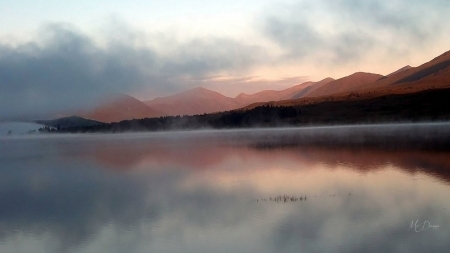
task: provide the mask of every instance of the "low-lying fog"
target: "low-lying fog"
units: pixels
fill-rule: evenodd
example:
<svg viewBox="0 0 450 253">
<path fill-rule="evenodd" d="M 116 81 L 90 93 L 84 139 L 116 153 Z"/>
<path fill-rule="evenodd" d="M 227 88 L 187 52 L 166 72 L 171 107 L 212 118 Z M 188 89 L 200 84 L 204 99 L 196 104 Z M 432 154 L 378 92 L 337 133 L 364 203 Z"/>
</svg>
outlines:
<svg viewBox="0 0 450 253">
<path fill-rule="evenodd" d="M 40 128 L 44 127 L 44 125 L 36 124 L 37 123 L 21 122 L 0 122 L 0 136 L 7 135 L 9 131 L 11 131 L 10 133 L 15 135 L 16 134 L 24 134 L 29 132 L 30 131 L 36 130 L 36 131 Z"/>
<path fill-rule="evenodd" d="M 361 125 L 327 126 L 320 126 L 285 128 L 265 128 L 216 130 L 216 129 L 185 131 L 135 132 L 115 134 L 100 133 L 96 134 L 45 134 L 21 135 L 22 138 L 65 138 L 94 141 L 119 139 L 124 141 L 133 142 L 138 139 L 147 140 L 155 139 L 180 145 L 192 145 L 192 140 L 214 142 L 243 142 L 255 145 L 298 145 L 357 146 L 363 145 L 384 146 L 392 148 L 397 148 L 401 147 L 414 148 L 450 149 L 450 123 L 446 122 L 438 123 L 415 123 L 393 124 Z M 38 129 L 42 125 L 30 123 L 0 124 L 0 130 L 10 129 L 6 126 L 15 126 L 13 133 L 21 133 L 33 128 Z M 4 130 L 4 135 L 0 135 L 0 139 L 7 135 L 8 130 Z"/>
</svg>

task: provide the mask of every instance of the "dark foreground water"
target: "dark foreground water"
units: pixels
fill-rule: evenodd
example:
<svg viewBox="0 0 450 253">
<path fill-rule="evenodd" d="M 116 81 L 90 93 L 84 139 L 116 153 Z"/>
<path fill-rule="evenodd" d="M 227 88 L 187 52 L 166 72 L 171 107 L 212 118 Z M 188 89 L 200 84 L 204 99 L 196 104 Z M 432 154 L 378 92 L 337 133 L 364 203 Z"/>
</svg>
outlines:
<svg viewBox="0 0 450 253">
<path fill-rule="evenodd" d="M 84 135 L 0 137 L 0 252 L 232 252 L 450 252 L 450 124 L 309 128 L 297 129 L 186 132 L 112 135 Z"/>
</svg>

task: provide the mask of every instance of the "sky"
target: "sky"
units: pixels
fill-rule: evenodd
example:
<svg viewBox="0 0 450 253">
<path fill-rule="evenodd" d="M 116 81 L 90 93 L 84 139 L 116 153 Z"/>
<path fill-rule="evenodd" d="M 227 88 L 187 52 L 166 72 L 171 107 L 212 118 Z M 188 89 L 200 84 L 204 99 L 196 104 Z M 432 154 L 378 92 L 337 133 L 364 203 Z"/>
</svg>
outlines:
<svg viewBox="0 0 450 253">
<path fill-rule="evenodd" d="M 251 93 L 266 89 L 280 90 L 307 81 L 317 81 L 327 77 L 340 78 L 358 71 L 388 74 L 406 65 L 416 66 L 450 50 L 450 0 L 394 0 L 390 1 L 376 0 L 301 0 L 279 1 L 259 0 L 223 1 L 176 0 L 160 1 L 87 0 L 69 1 L 43 0 L 1 0 L 0 5 L 0 86 L 0 119 L 51 113 L 87 106 L 109 93 L 127 93 L 143 101 L 200 86 L 211 89 L 232 97 L 242 92 Z"/>
</svg>

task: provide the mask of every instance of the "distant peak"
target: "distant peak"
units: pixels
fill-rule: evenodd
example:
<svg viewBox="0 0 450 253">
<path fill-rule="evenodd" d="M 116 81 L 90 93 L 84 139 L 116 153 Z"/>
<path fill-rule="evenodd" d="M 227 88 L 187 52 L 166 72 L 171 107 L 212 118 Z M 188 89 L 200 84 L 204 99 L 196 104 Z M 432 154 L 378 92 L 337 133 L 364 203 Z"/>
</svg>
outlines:
<svg viewBox="0 0 450 253">
<path fill-rule="evenodd" d="M 189 90 L 186 91 L 212 91 L 203 87 L 196 87 L 194 88 L 193 88 Z"/>
<path fill-rule="evenodd" d="M 435 61 L 443 59 L 441 60 L 447 60 L 445 59 L 450 58 L 450 51 L 448 51 L 436 57 L 431 61 Z"/>
<path fill-rule="evenodd" d="M 393 75 L 407 70 L 413 68 L 409 65 L 405 66 L 387 75 L 387 77 Z"/>
<path fill-rule="evenodd" d="M 335 81 L 335 79 L 330 77 L 328 77 L 319 81 L 320 82 L 328 82 Z"/>
<path fill-rule="evenodd" d="M 360 72 L 356 72 L 349 76 L 362 75 L 378 75 L 378 74 L 366 72 L 364 72 L 358 71 Z"/>
<path fill-rule="evenodd" d="M 237 98 L 242 98 L 250 96 L 251 95 L 241 92 L 243 93 L 238 94 L 236 97 Z"/>
<path fill-rule="evenodd" d="M 377 76 L 382 77 L 382 75 L 374 73 L 364 72 L 356 72 L 352 74 L 341 78 L 338 80 L 345 80 L 351 78 L 349 79 L 358 78 L 369 78 Z"/>
<path fill-rule="evenodd" d="M 114 101 L 128 99 L 137 99 L 129 95 L 122 93 L 116 92 L 114 93 L 109 93 L 105 95 L 101 98 L 100 98 L 102 102 L 106 102 L 108 103 Z"/>
<path fill-rule="evenodd" d="M 180 94 L 185 93 L 183 94 L 196 93 L 218 93 L 218 92 L 211 90 L 208 89 L 203 87 L 194 87 L 196 88 L 191 88 L 193 89 L 186 90 L 180 93 Z"/>
<path fill-rule="evenodd" d="M 403 67 L 398 70 L 404 70 L 412 68 L 410 65 L 407 65 Z"/>
</svg>

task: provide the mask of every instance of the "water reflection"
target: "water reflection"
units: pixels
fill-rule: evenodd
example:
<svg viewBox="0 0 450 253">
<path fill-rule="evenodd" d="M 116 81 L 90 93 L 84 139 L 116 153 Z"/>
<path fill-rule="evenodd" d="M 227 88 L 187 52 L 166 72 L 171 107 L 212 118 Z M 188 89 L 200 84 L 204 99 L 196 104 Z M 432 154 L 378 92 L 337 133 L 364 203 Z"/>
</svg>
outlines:
<svg viewBox="0 0 450 253">
<path fill-rule="evenodd" d="M 284 132 L 218 132 L 155 134 L 107 135 L 5 139 L 0 144 L 0 252 L 265 252 L 446 252 L 450 249 L 449 210 L 450 157 L 443 144 L 439 150 L 418 142 L 409 149 L 406 144 L 386 148 L 386 143 L 379 145 L 326 145 L 322 142 L 313 142 L 296 130 Z M 292 196 L 308 196 L 307 201 L 295 201 L 282 204 L 256 200 L 285 194 Z M 439 225 L 439 229 L 431 229 L 417 233 L 409 225 L 417 219 Z"/>
</svg>

